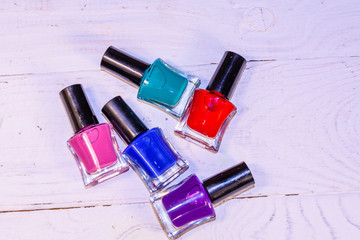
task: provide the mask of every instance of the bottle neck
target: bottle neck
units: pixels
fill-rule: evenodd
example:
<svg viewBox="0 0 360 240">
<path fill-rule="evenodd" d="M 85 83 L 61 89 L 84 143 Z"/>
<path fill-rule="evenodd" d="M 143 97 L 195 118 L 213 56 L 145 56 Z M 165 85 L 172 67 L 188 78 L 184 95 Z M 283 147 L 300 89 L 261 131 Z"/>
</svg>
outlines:
<svg viewBox="0 0 360 240">
<path fill-rule="evenodd" d="M 230 100 L 227 98 L 222 94 L 214 90 L 207 90 L 210 92 L 216 95 L 221 98 L 225 99 L 226 100 Z"/>
<path fill-rule="evenodd" d="M 144 129 L 143 131 L 138 133 L 137 135 L 132 138 L 126 138 L 128 139 L 122 138 L 122 139 L 127 146 L 134 142 L 137 138 L 141 137 L 144 133 L 148 132 L 150 130 L 146 129 L 146 130 Z"/>
<path fill-rule="evenodd" d="M 97 126 L 101 124 L 93 124 L 88 126 L 87 126 L 83 128 L 76 132 L 74 133 L 77 134 L 78 134 L 92 128 Z M 104 124 L 106 123 L 101 123 Z"/>
</svg>

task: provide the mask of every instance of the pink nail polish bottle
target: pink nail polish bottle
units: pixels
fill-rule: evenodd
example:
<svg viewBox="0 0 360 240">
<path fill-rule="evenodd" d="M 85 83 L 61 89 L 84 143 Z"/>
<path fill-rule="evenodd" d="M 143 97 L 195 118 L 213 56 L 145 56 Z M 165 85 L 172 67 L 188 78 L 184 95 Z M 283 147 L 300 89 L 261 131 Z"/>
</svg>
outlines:
<svg viewBox="0 0 360 240">
<path fill-rule="evenodd" d="M 88 101 L 81 85 L 79 83 L 65 88 L 59 93 L 66 110 L 75 134 L 67 142 L 68 146 L 75 158 L 81 173 L 85 187 L 93 186 L 122 173 L 130 168 L 122 156 L 115 138 L 113 130 L 111 125 L 106 123 L 99 123 Z"/>
</svg>

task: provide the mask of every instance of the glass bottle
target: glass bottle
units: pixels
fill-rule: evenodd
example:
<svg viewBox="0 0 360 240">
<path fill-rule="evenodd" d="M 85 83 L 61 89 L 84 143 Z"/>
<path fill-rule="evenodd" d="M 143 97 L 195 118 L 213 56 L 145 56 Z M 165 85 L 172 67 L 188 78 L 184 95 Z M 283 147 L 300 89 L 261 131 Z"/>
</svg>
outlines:
<svg viewBox="0 0 360 240">
<path fill-rule="evenodd" d="M 194 93 L 193 98 L 186 112 L 174 130 L 176 134 L 211 151 L 216 152 L 218 151 L 225 131 L 232 118 L 236 113 L 237 109 L 229 100 L 233 94 L 233 93 L 246 66 L 246 60 L 236 53 L 227 51 L 224 55 L 215 72 L 206 89 L 196 89 Z"/>
<path fill-rule="evenodd" d="M 163 134 L 162 130 L 159 128 L 153 128 L 149 130 L 120 96 L 117 96 L 111 100 L 103 107 L 102 111 L 104 115 L 112 125 L 122 140 L 128 145 L 123 152 L 123 154 L 130 165 L 147 186 L 150 192 L 154 192 L 161 189 L 188 169 L 188 164 L 173 147 Z"/>
<path fill-rule="evenodd" d="M 101 63 L 101 69 L 113 75 L 138 88 L 139 88 L 137 98 L 150 103 L 169 113 L 179 119 L 184 113 L 187 107 L 195 89 L 200 85 L 200 81 L 198 77 L 184 73 L 172 67 L 159 58 L 154 61 L 151 65 L 133 57 L 126 53 L 111 46 L 110 46 L 103 55 Z"/>
<path fill-rule="evenodd" d="M 99 123 L 84 93 L 82 85 L 77 84 L 64 88 L 59 94 L 64 105 L 75 134 L 67 142 L 69 148 L 75 158 L 81 173 L 84 184 L 87 187 L 95 185 L 130 169 L 121 154 L 112 129 L 110 124 L 104 123 Z"/>
<path fill-rule="evenodd" d="M 192 228 L 215 219 L 216 216 L 214 206 L 219 204 L 233 196 L 245 191 L 253 187 L 255 183 L 251 173 L 246 164 L 243 162 L 206 179 L 202 183 L 197 176 L 193 174 L 178 184 L 169 188 L 163 190 L 150 196 L 150 201 L 156 214 L 164 230 L 170 239 L 176 238 Z"/>
</svg>

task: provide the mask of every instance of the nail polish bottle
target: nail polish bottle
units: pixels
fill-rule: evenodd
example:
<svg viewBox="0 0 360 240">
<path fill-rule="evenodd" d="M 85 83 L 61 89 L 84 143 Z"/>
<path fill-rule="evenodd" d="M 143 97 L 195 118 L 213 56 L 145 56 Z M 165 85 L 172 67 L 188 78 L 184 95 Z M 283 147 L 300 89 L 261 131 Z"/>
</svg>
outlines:
<svg viewBox="0 0 360 240">
<path fill-rule="evenodd" d="M 106 123 L 99 124 L 99 123 L 88 101 L 81 85 L 79 83 L 65 88 L 59 93 L 67 113 L 73 129 L 75 133 L 67 142 L 68 146 L 75 158 L 78 166 L 80 170 L 85 187 L 93 186 L 128 170 L 129 168 L 127 162 L 122 157 L 112 129 L 110 125 Z"/>
<path fill-rule="evenodd" d="M 159 58 L 154 61 L 151 65 L 133 57 L 122 51 L 110 46 L 103 55 L 101 63 L 101 69 L 113 75 L 138 88 L 139 88 L 137 98 L 152 104 L 169 113 L 179 119 L 184 113 L 187 107 L 195 89 L 200 85 L 200 81 L 198 77 L 184 73 L 172 67 Z"/>
<path fill-rule="evenodd" d="M 216 152 L 219 150 L 220 144 L 225 131 L 230 121 L 235 114 L 237 109 L 229 100 L 233 94 L 233 93 L 246 66 L 246 60 L 241 56 L 233 52 L 227 51 L 224 55 L 215 72 L 206 89 L 196 89 L 193 96 L 193 99 L 181 120 L 178 124 L 175 129 L 176 134 L 211 151 Z"/>
<path fill-rule="evenodd" d="M 156 214 L 169 238 L 173 240 L 192 228 L 215 219 L 215 214 L 214 207 L 234 196 L 253 187 L 255 183 L 251 173 L 246 164 L 243 162 L 206 179 L 202 183 L 197 176 L 193 174 L 178 184 L 169 188 L 163 190 L 150 196 L 150 201 Z"/>
<path fill-rule="evenodd" d="M 123 152 L 124 155 L 129 164 L 144 182 L 151 193 L 161 189 L 188 169 L 188 164 L 173 147 L 163 134 L 162 130 L 156 127 L 149 130 L 144 124 L 119 95 L 108 102 L 102 109 L 103 114 L 114 127 L 115 130 L 123 141 L 128 145 Z"/>
</svg>

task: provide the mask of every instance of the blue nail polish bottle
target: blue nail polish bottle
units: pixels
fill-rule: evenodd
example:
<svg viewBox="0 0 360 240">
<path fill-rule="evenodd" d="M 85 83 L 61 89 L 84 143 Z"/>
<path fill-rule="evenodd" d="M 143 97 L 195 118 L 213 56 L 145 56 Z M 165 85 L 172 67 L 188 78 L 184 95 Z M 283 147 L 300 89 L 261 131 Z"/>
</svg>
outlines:
<svg viewBox="0 0 360 240">
<path fill-rule="evenodd" d="M 133 169 L 140 177 L 148 187 L 150 192 L 156 192 L 164 187 L 188 169 L 188 164 L 173 147 L 163 134 L 162 130 L 159 128 L 154 128 L 149 130 L 120 96 L 118 96 L 109 101 L 102 109 L 104 115 L 113 126 L 115 130 L 125 143 L 128 145 L 123 152 L 125 158 Z"/>
</svg>

